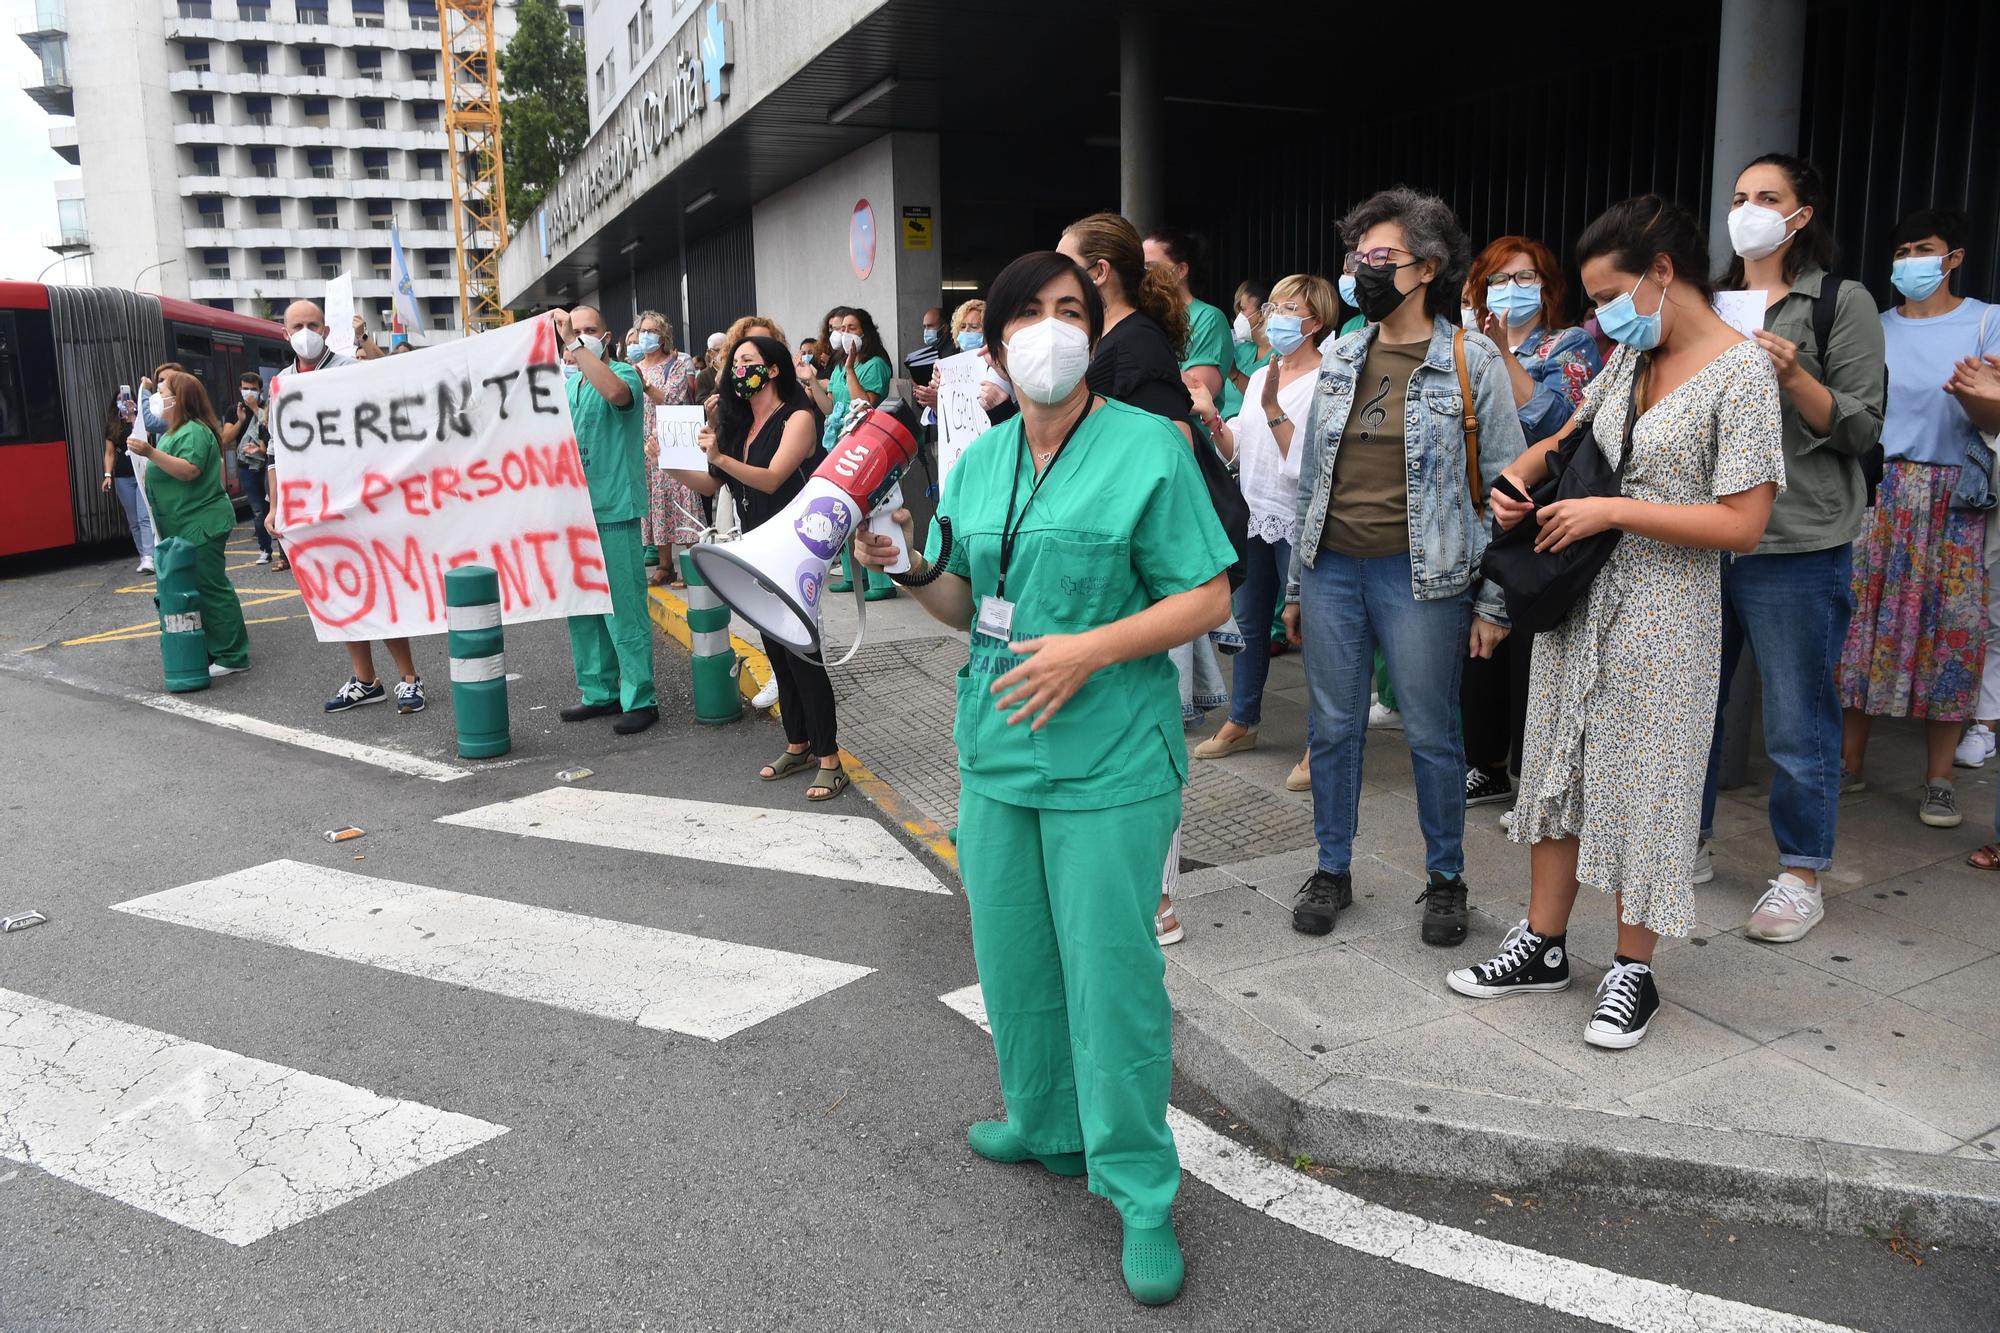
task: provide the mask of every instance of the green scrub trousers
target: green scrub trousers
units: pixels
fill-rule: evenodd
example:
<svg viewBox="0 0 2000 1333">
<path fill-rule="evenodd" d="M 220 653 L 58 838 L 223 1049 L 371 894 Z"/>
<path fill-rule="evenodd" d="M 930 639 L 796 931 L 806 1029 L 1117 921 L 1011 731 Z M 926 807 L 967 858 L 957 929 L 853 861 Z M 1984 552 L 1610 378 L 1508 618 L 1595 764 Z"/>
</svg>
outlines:
<svg viewBox="0 0 2000 1333">
<path fill-rule="evenodd" d="M 653 635 L 647 608 L 647 589 L 639 519 L 599 523 L 600 545 L 613 604 L 611 615 L 571 616 L 567 621 L 577 682 L 583 704 L 596 705 L 617 701 L 626 712 L 657 705 L 653 676 Z"/>
<path fill-rule="evenodd" d="M 247 630 L 238 594 L 226 572 L 226 546 L 230 533 L 226 532 L 210 540 L 195 543 L 195 579 L 208 655 L 211 661 L 227 667 L 246 668 L 250 665 Z"/>
<path fill-rule="evenodd" d="M 1036 1154 L 1084 1152 L 1091 1191 L 1111 1201 L 1129 1226 L 1165 1225 L 1180 1182 L 1180 1161 L 1166 1118 L 1171 1079 L 1172 1007 L 1164 986 L 1164 959 L 1153 932 L 1162 865 L 1182 814 L 1180 790 L 1121 806 L 1086 810 L 1044 809 L 1001 802 L 967 789 L 961 791 L 958 851 L 970 906 L 974 950 L 1011 1130 Z"/>
</svg>

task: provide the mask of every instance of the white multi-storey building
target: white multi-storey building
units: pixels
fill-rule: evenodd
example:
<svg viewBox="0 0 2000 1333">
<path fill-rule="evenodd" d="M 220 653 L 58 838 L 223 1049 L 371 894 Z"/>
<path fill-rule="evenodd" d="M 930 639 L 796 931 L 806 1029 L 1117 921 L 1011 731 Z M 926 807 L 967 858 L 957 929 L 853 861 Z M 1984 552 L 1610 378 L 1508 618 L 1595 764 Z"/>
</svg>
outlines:
<svg viewBox="0 0 2000 1333">
<path fill-rule="evenodd" d="M 321 296 L 328 278 L 352 273 L 358 310 L 377 329 L 389 325 L 391 224 L 398 230 L 432 337 L 455 335 L 459 319 L 438 0 L 37 0 L 37 16 L 22 37 L 41 58 L 40 83 L 27 91 L 50 114 L 74 119 L 50 128 L 51 149 L 82 168 L 81 200 L 62 203 L 62 240 L 88 243 L 93 281 L 183 297 L 250 315 L 276 317 L 290 299 Z M 501 0 L 495 11 L 496 44 L 503 46 L 515 27 L 512 0 Z"/>
</svg>

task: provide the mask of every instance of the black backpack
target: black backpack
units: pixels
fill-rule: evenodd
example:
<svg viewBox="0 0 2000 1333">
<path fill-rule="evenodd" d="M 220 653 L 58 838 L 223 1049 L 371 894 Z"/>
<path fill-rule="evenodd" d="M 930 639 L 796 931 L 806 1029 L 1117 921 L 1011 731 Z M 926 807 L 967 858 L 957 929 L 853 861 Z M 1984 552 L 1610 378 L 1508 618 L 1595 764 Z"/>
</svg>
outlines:
<svg viewBox="0 0 2000 1333">
<path fill-rule="evenodd" d="M 1820 293 L 1814 300 L 1812 319 L 1816 355 L 1823 383 L 1826 370 L 1826 353 L 1836 316 L 1840 282 L 1832 274 L 1823 275 Z M 1866 487 L 1866 505 L 1871 508 L 1875 505 L 1878 487 L 1883 475 L 1885 462 L 1884 450 L 1878 439 L 1877 443 L 1858 459 Z M 1886 409 L 1888 381 L 1886 364 L 1883 373 L 1883 400 Z"/>
</svg>

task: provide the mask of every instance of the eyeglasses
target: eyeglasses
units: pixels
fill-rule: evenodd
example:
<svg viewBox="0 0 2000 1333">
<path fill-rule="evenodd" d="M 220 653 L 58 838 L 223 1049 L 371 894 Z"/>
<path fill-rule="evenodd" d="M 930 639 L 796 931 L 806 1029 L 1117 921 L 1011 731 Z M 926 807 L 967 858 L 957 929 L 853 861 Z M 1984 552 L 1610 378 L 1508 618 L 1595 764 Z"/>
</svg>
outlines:
<svg viewBox="0 0 2000 1333">
<path fill-rule="evenodd" d="M 1528 268 L 1511 273 L 1497 272 L 1489 275 L 1486 279 L 1486 285 L 1491 291 L 1506 286 L 1510 281 L 1517 286 L 1526 287 L 1541 284 L 1542 278 L 1538 271 Z"/>
<path fill-rule="evenodd" d="M 1408 256 L 1411 263 L 1415 262 L 1414 254 L 1406 250 L 1386 246 L 1363 252 L 1350 252 L 1343 261 L 1343 272 L 1352 276 L 1361 265 L 1374 269 L 1395 269 L 1406 265 L 1395 262 L 1392 257 L 1397 254 Z"/>
<path fill-rule="evenodd" d="M 1267 320 L 1275 313 L 1291 316 L 1306 316 L 1309 312 L 1307 307 L 1297 300 L 1288 300 L 1279 305 L 1266 301 L 1259 309 L 1260 317 Z"/>
</svg>

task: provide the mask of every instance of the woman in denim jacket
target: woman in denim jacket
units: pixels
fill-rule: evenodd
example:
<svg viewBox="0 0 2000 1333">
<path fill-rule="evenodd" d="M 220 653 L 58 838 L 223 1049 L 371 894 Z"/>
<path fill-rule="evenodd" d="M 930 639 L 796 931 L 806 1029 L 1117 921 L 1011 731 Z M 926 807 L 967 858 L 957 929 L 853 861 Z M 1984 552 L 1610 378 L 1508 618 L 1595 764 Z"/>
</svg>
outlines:
<svg viewBox="0 0 2000 1333">
<path fill-rule="evenodd" d="M 1376 194 L 1341 221 L 1341 234 L 1356 256 L 1356 292 L 1367 326 L 1326 346 L 1303 441 L 1297 521 L 1285 615 L 1289 635 L 1304 646 L 1312 724 L 1311 764 L 1319 867 L 1296 896 L 1294 928 L 1323 935 L 1352 898 L 1351 865 L 1374 650 L 1383 649 L 1411 754 L 1429 880 L 1422 936 L 1428 944 L 1456 945 L 1465 938 L 1467 916 L 1462 849 L 1465 762 L 1455 708 L 1466 654 L 1487 658 L 1508 632 L 1500 591 L 1478 577 L 1489 532 L 1482 508 L 1489 484 L 1524 450 L 1524 438 L 1502 356 L 1486 337 L 1458 329 L 1459 294 L 1469 267 L 1469 244 L 1444 201 L 1401 187 Z M 1465 426 L 1469 409 L 1479 422 L 1478 477 L 1469 476 Z M 1454 345 L 1459 336 L 1473 402 L 1465 403 Z"/>
</svg>

